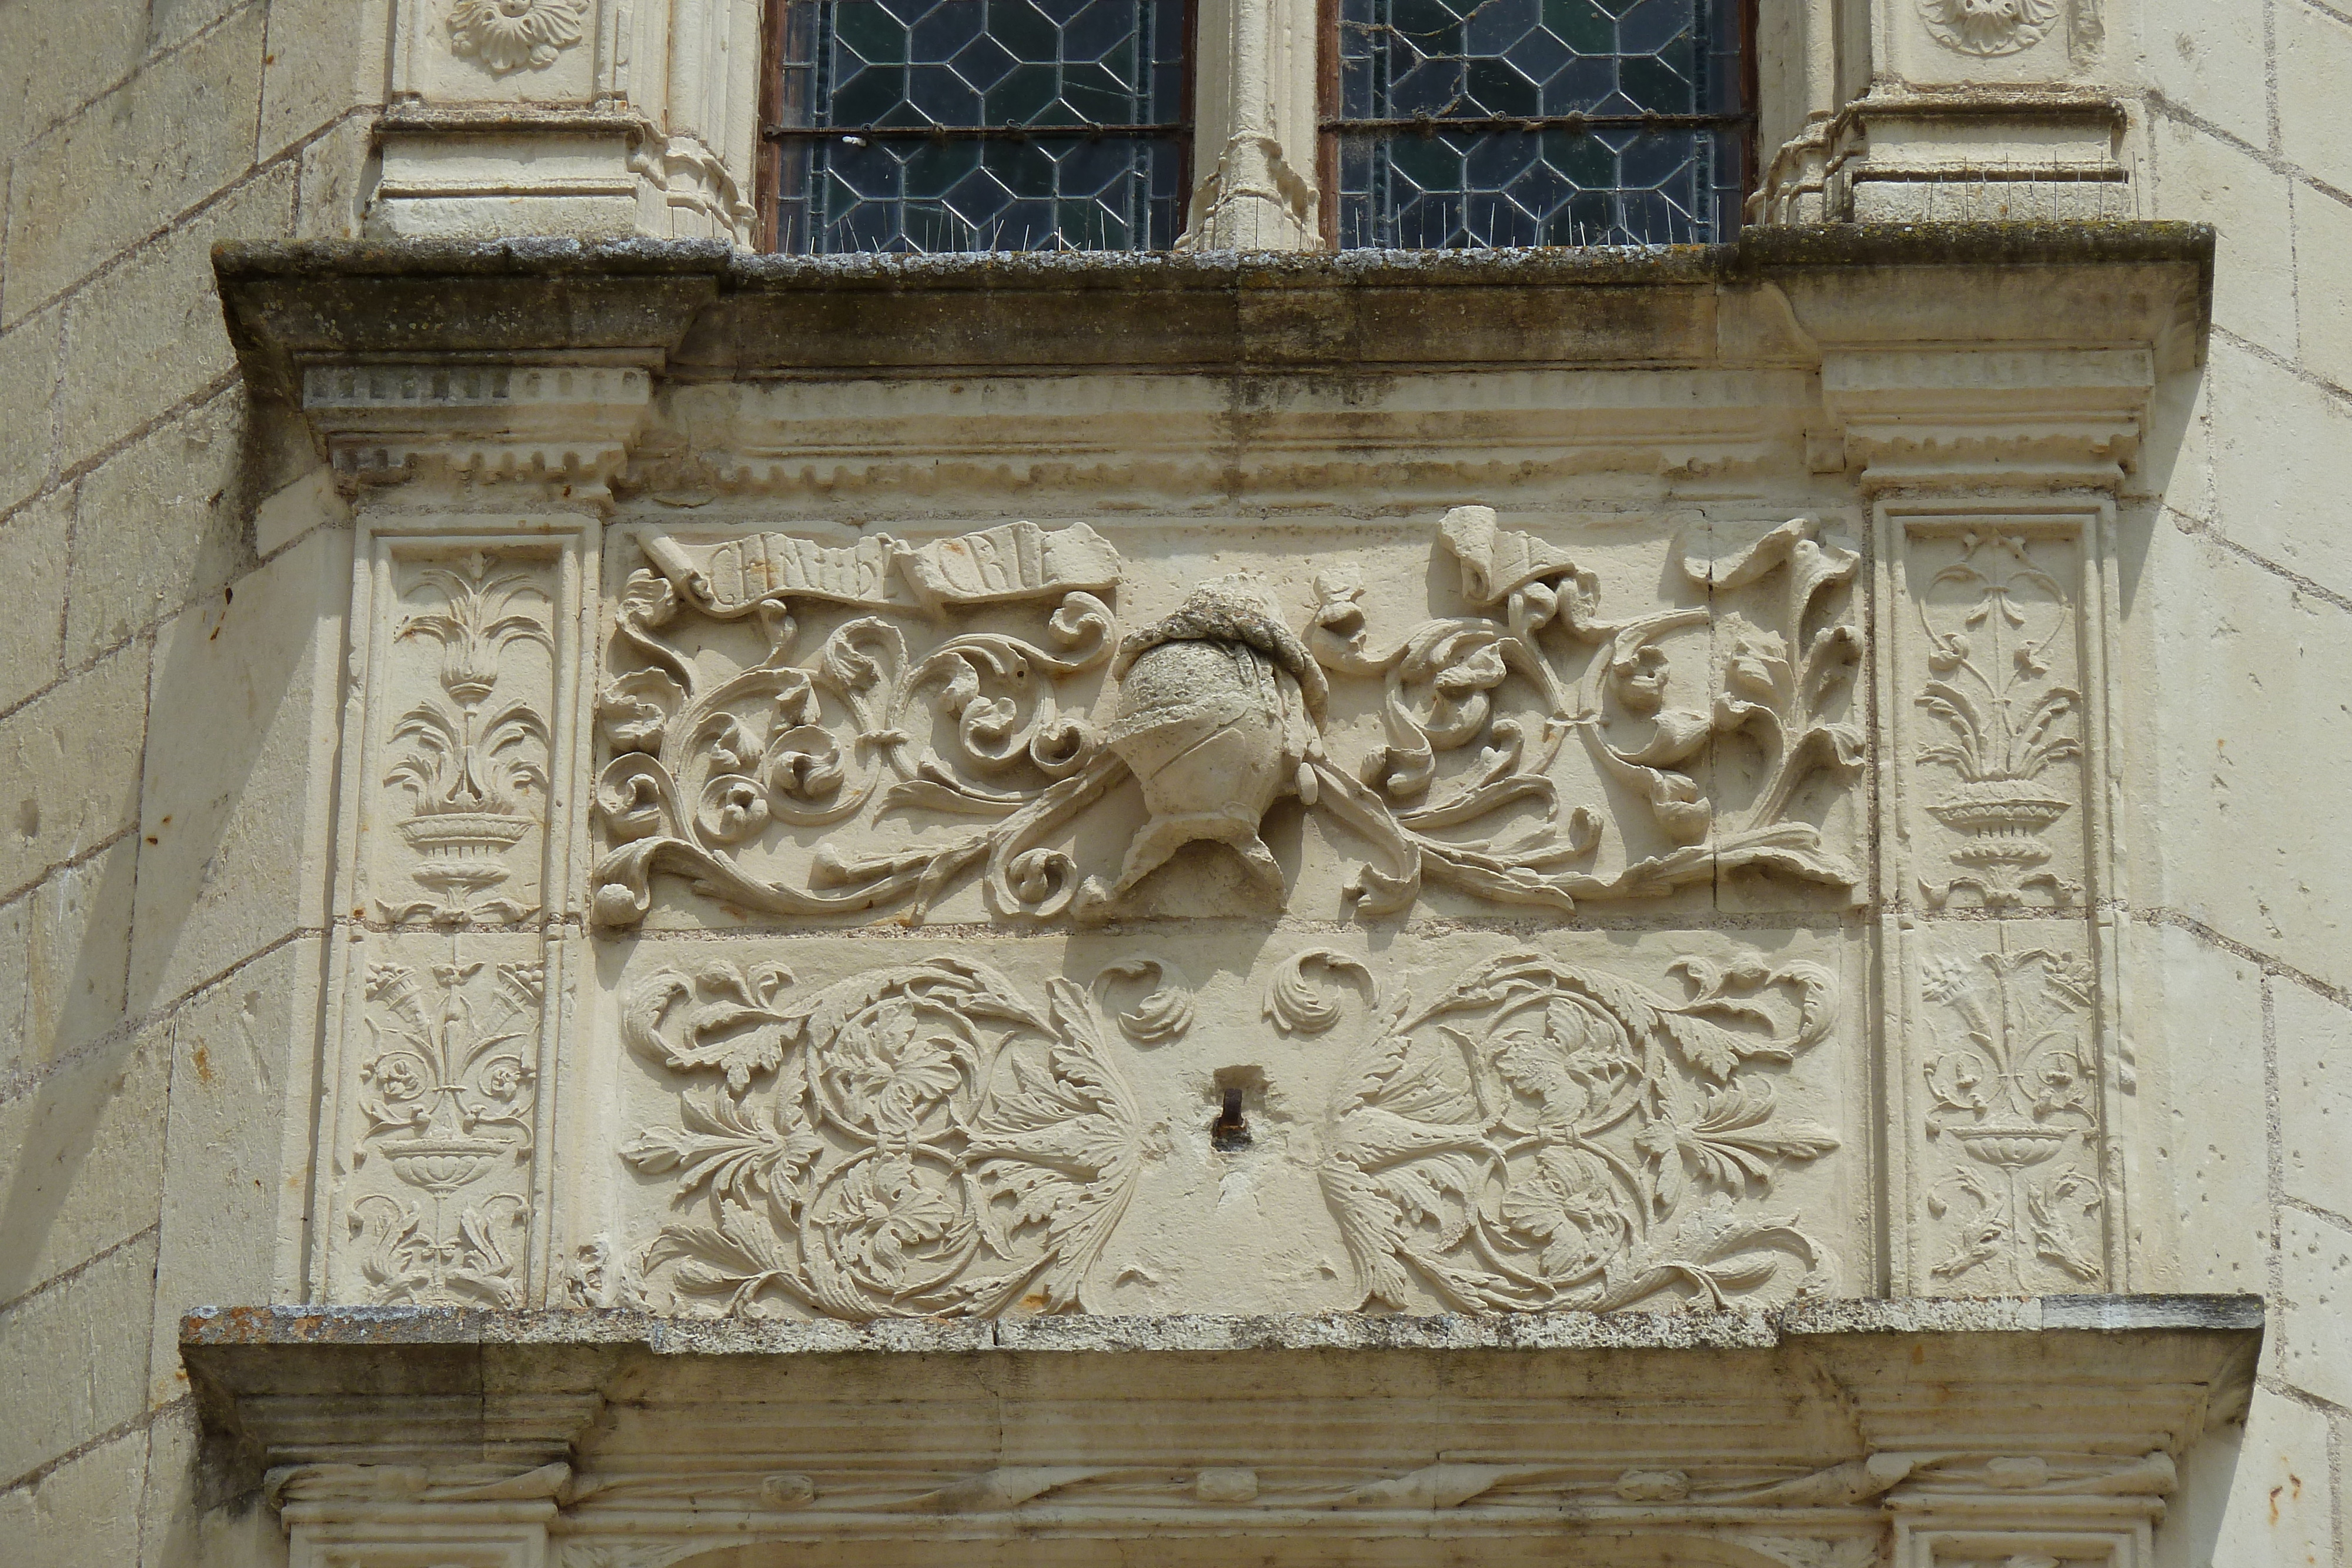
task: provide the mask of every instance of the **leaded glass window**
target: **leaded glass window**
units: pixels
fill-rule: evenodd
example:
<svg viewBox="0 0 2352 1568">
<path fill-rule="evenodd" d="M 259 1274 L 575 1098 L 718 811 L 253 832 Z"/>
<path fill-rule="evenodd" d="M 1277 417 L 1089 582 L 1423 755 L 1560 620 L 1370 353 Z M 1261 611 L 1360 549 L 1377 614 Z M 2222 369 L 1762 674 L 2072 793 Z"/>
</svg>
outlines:
<svg viewBox="0 0 2352 1568">
<path fill-rule="evenodd" d="M 1336 176 L 1339 243 L 1341 248 L 1702 243 L 1731 236 L 1742 194 L 1748 120 L 1738 0 L 1338 0 L 1336 118 L 1327 119 L 1327 183 Z"/>
<path fill-rule="evenodd" d="M 1187 0 L 781 0 L 777 17 L 774 146 L 775 248 L 796 253 L 1167 249 L 1180 229 L 1189 129 L 1183 97 Z"/>
</svg>

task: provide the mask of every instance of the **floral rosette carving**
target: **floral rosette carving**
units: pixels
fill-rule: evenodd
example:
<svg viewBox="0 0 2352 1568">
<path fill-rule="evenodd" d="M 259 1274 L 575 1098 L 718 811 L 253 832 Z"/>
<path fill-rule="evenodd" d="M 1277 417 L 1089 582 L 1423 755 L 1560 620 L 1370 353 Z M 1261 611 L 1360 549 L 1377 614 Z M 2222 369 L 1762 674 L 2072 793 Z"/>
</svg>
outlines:
<svg viewBox="0 0 2352 1568">
<path fill-rule="evenodd" d="M 1465 1311 L 1613 1310 L 1642 1304 L 1770 1305 L 1831 1288 L 1833 1262 L 1826 1248 L 1801 1229 L 1800 1217 L 1759 1208 L 1780 1170 L 1826 1155 L 1839 1142 L 1825 1127 L 1780 1113 L 1774 1074 L 1829 1035 L 1839 1006 L 1835 977 L 1816 964 L 1686 958 L 1674 964 L 1691 993 L 1675 1001 L 1615 977 L 1520 951 L 1496 957 L 1421 1009 L 1400 998 L 1346 1071 L 1329 1113 L 1322 1181 L 1370 1299 L 1404 1309 L 1420 1300 L 1414 1282 Z"/>
<path fill-rule="evenodd" d="M 554 63 L 562 49 L 577 45 L 583 37 L 586 7 L 583 0 L 455 0 L 447 23 L 453 52 L 461 57 L 474 58 L 495 76 L 504 76 L 525 68 L 542 69 Z"/>
<path fill-rule="evenodd" d="M 712 962 L 693 975 L 664 970 L 632 988 L 625 1007 L 624 1033 L 634 1051 L 667 1071 L 711 1079 L 679 1094 L 680 1124 L 642 1130 L 621 1154 L 638 1173 L 671 1181 L 675 1204 L 694 1216 L 664 1227 L 642 1250 L 642 1276 L 688 1312 L 845 1318 L 997 1313 L 1020 1304 L 1053 1312 L 1079 1305 L 1086 1275 L 1129 1200 L 1139 1161 L 1138 1107 L 1108 1059 L 1085 993 L 1057 978 L 1040 1010 L 990 968 L 942 956 L 801 992 L 783 970 Z"/>
<path fill-rule="evenodd" d="M 1928 1134 L 1966 1156 L 1929 1186 L 1925 1199 L 1931 1218 L 1951 1221 L 1952 1245 L 1929 1271 L 1937 1280 L 1956 1281 L 1982 1268 L 2003 1276 L 2006 1286 L 2022 1291 L 2037 1288 L 2037 1261 L 2083 1283 L 2102 1280 L 2104 1194 L 2095 1176 L 2096 1073 L 2082 1033 L 2096 996 L 2092 967 L 2074 954 L 2037 948 L 1930 961 L 1922 975 L 1921 996 L 1959 1030 L 1921 1063 L 1931 1103 Z"/>
<path fill-rule="evenodd" d="M 1921 14 L 1931 34 L 1944 46 L 1958 53 L 1981 57 L 1994 57 L 2020 52 L 2042 41 L 2057 20 L 2061 0 L 1919 0 Z"/>
</svg>

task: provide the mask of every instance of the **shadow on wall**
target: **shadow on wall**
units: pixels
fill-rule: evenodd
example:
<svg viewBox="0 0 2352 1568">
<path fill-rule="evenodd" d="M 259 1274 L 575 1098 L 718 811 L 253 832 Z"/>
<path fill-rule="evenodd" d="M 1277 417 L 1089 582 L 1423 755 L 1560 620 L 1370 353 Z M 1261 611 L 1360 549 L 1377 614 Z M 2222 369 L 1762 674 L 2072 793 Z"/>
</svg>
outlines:
<svg viewBox="0 0 2352 1568">
<path fill-rule="evenodd" d="M 110 1124 L 109 1107 L 150 1072 L 169 1079 L 173 1002 L 249 954 L 231 951 L 223 962 L 164 985 L 192 921 L 224 904 L 242 912 L 276 895 L 274 939 L 294 925 L 295 885 L 273 888 L 260 880 L 269 865 L 240 855 L 224 871 L 222 851 L 232 832 L 299 847 L 302 821 L 241 822 L 238 815 L 296 674 L 313 658 L 310 629 L 273 623 L 261 595 L 236 596 L 260 568 L 252 527 L 258 503 L 316 464 L 306 439 L 287 413 L 247 404 L 239 424 L 239 449 L 231 492 L 207 508 L 204 527 L 238 535 L 220 542 L 236 564 L 232 581 L 161 619 L 148 687 L 140 822 L 129 845 L 90 862 L 98 879 L 83 907 L 130 913 L 128 945 L 105 940 L 106 921 L 90 920 L 48 1040 L 28 1043 L 29 1061 L 54 1061 L 63 1041 L 96 1040 L 49 1073 L 33 1092 L 25 1145 L 16 1152 L 0 1213 L 0 1301 L 20 1296 L 83 1258 L 39 1265 L 42 1249 L 77 1188 L 88 1203 L 125 1210 L 108 1230 L 112 1243 L 159 1220 L 168 1098 L 160 1092 L 136 1124 Z M 140 1190 L 146 1168 L 158 1172 L 154 1187 Z M 276 1115 L 275 1106 L 254 1105 L 255 1115 Z M 93 1158 L 115 1168 L 90 1172 Z M 232 890 L 227 877 L 249 879 Z"/>
</svg>

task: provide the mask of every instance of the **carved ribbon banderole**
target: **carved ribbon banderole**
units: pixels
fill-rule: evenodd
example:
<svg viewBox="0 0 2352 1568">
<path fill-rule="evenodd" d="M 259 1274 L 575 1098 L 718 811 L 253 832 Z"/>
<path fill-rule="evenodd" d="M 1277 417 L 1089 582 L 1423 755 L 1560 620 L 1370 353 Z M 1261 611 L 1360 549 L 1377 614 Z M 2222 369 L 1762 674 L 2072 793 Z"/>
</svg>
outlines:
<svg viewBox="0 0 2352 1568">
<path fill-rule="evenodd" d="M 1051 530 L 1023 521 L 914 547 L 884 533 L 845 546 L 828 546 L 789 534 L 765 533 L 709 546 L 688 545 L 666 535 L 649 535 L 643 543 L 646 555 L 681 593 L 714 619 L 735 619 L 750 613 L 760 604 L 796 596 L 870 609 L 910 610 L 930 615 L 948 606 L 973 606 L 1058 597 L 1069 591 L 1108 592 L 1119 580 L 1120 563 L 1115 548 L 1083 522 Z"/>
</svg>

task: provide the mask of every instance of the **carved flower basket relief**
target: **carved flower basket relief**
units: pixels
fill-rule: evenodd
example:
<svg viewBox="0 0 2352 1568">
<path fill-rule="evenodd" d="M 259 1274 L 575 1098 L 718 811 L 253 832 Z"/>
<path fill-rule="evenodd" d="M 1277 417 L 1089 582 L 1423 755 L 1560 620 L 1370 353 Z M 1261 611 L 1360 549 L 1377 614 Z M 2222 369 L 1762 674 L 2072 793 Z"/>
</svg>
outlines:
<svg viewBox="0 0 2352 1568">
<path fill-rule="evenodd" d="M 530 574 L 477 551 L 454 567 L 425 567 L 408 602 L 423 605 L 402 617 L 394 632 L 394 643 L 435 647 L 438 655 L 432 690 L 400 716 L 391 734 L 392 759 L 382 782 L 406 796 L 407 810 L 395 831 L 415 854 L 407 875 L 430 895 L 415 901 L 381 900 L 381 915 L 393 923 L 514 925 L 534 913 L 534 907 L 498 890 L 516 873 L 509 855 L 537 826 L 547 779 L 548 724 L 536 701 L 518 694 L 509 668 L 513 651 L 523 644 L 551 650 L 547 594 Z"/>
<path fill-rule="evenodd" d="M 2064 585 L 2037 562 L 2029 538 L 1988 530 L 1959 538 L 1957 559 L 1936 572 L 1916 601 L 1929 677 L 1915 699 L 1939 734 L 1917 748 L 1916 759 L 1931 792 L 1926 811 L 1962 838 L 1948 855 L 1958 871 L 1948 880 L 1922 878 L 1921 891 L 1931 905 L 1942 906 L 1958 890 L 1972 890 L 1980 904 L 1993 909 L 2025 904 L 2039 888 L 2052 905 L 2068 905 L 2082 896 L 2081 884 L 2048 868 L 2054 852 L 2045 834 L 2073 810 L 2077 788 L 2071 766 L 2080 759 L 2081 695 L 2054 667 L 2065 657 L 2074 619 Z"/>
</svg>

